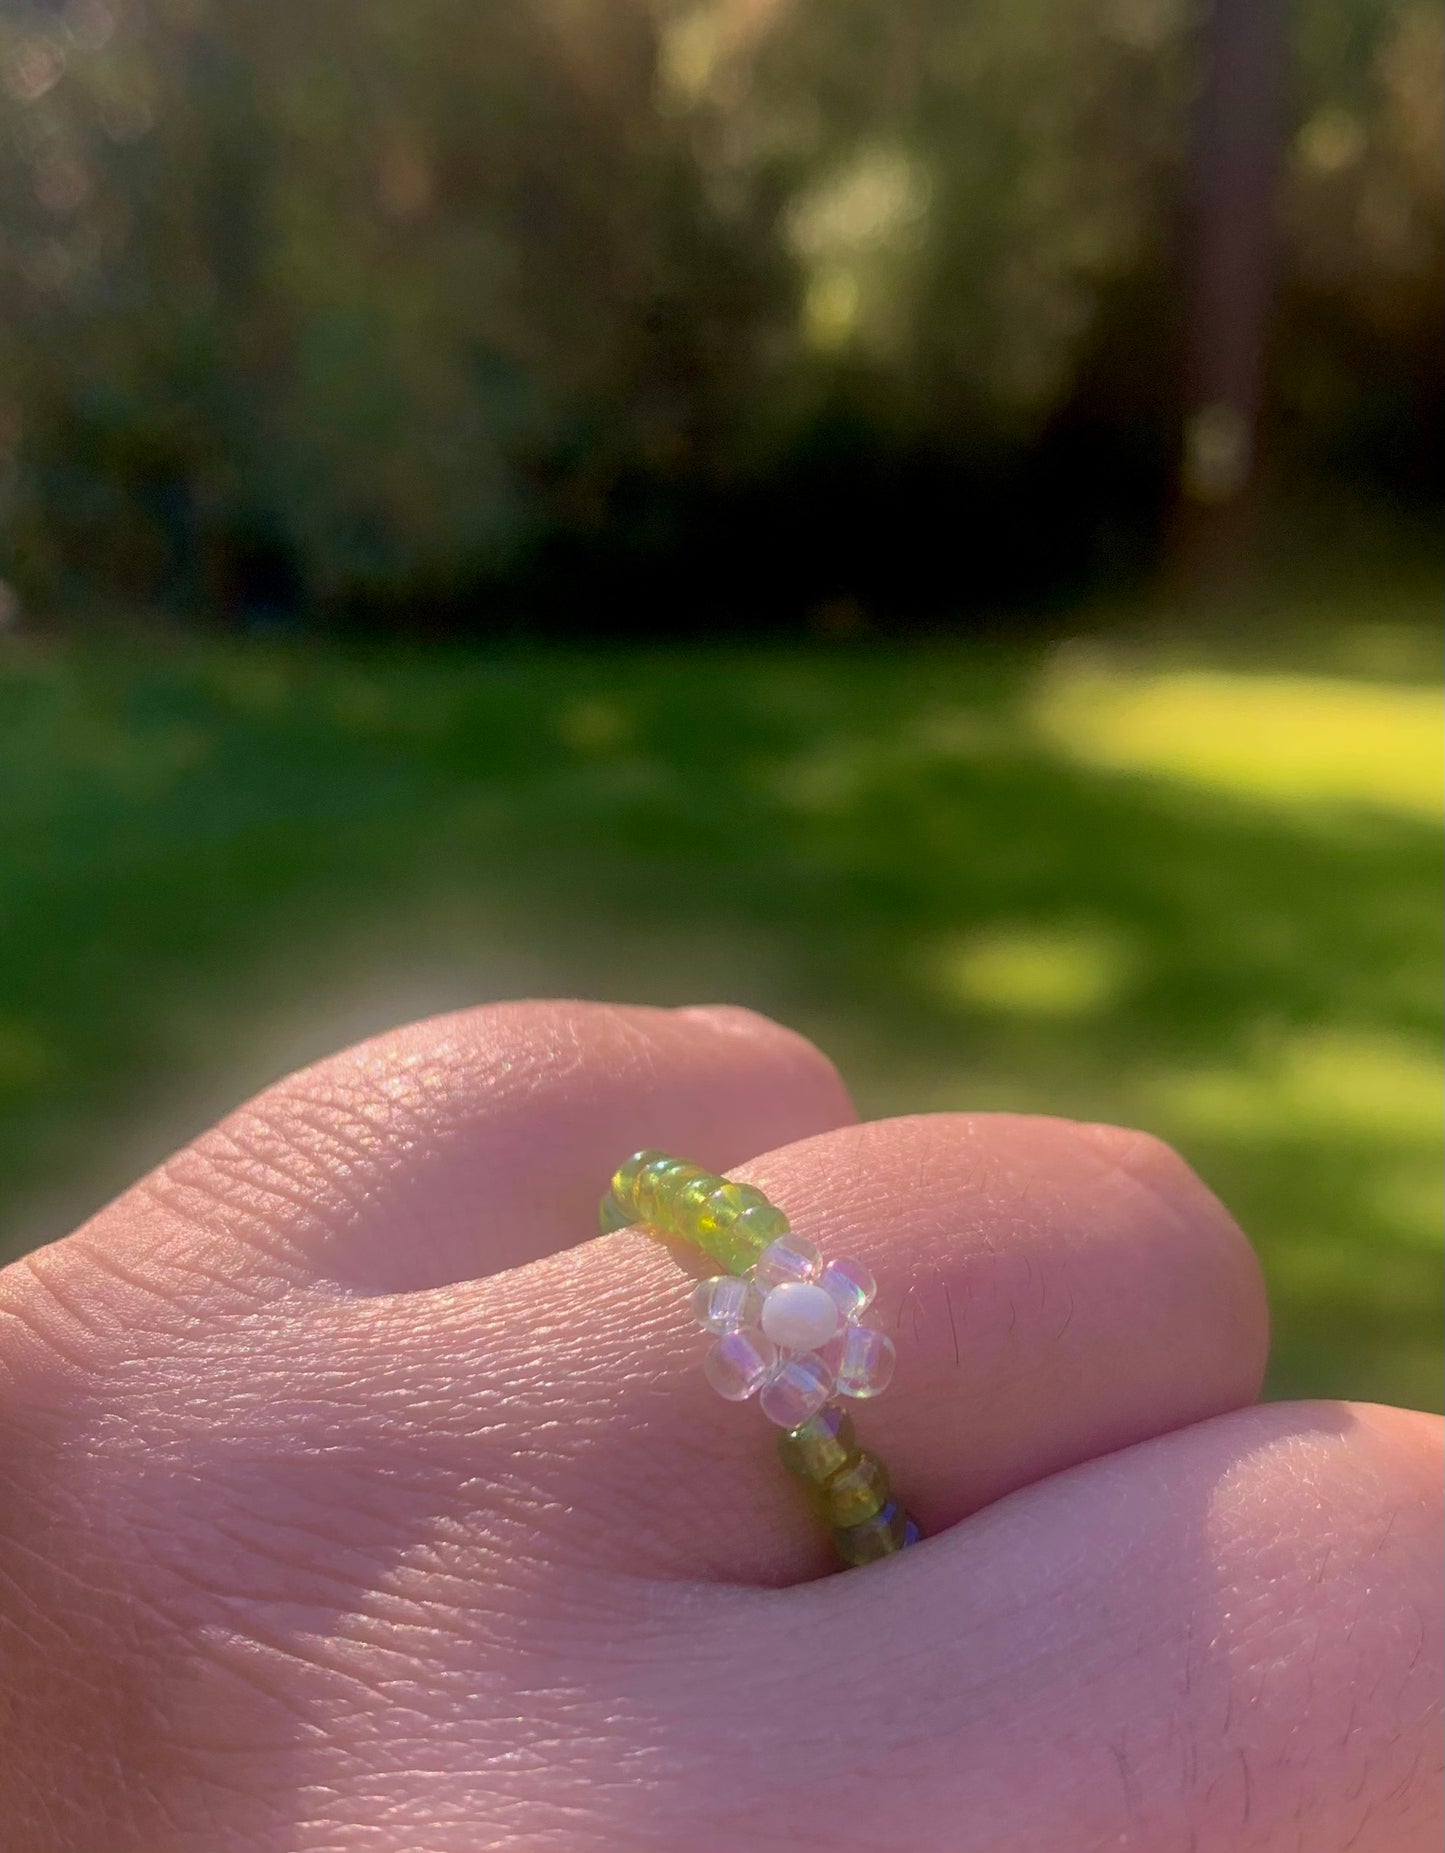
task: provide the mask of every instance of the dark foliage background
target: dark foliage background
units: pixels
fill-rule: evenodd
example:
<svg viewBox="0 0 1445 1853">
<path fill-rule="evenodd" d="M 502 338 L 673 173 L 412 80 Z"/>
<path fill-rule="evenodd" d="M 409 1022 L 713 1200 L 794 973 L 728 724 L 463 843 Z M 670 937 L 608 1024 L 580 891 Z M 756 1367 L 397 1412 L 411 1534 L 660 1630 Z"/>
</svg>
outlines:
<svg viewBox="0 0 1445 1853">
<path fill-rule="evenodd" d="M 1178 430 L 1187 122 L 1200 79 L 1202 16 L 1183 0 L 910 0 L 305 0 L 7 0 L 0 21 L 0 572 L 29 604 L 94 612 L 98 601 L 274 620 L 358 617 L 380 626 L 686 628 L 700 618 L 775 625 L 841 600 L 894 617 L 1026 604 L 1134 574 L 1157 558 L 1166 531 Z M 1415 0 L 1301 0 L 1292 10 L 1278 306 L 1265 437 L 1266 486 L 1287 510 L 1329 495 L 1429 508 L 1438 491 L 1441 421 L 1440 12 Z"/>
</svg>

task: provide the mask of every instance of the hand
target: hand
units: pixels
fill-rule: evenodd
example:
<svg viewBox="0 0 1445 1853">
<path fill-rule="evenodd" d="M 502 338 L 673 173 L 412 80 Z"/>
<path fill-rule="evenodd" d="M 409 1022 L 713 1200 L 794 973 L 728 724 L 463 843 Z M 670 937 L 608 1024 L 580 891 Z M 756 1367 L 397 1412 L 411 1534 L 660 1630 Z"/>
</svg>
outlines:
<svg viewBox="0 0 1445 1853">
<path fill-rule="evenodd" d="M 9 1853 L 1308 1853 L 1422 1853 L 1439 1845 L 1439 1424 L 1418 1414 L 1340 1404 L 1255 1406 L 1266 1347 L 1266 1314 L 1254 1255 L 1220 1206 L 1168 1150 L 1139 1134 L 1041 1119 L 951 1115 L 858 1125 L 835 1074 L 810 1045 L 749 1013 L 541 1004 L 496 1007 L 412 1027 L 281 1083 L 173 1159 L 77 1233 L 0 1274 L 0 1703 L 0 1836 Z M 824 1548 L 756 1409 L 725 1404 L 706 1385 L 679 1257 L 637 1232 L 587 1241 L 607 1173 L 638 1145 L 661 1146 L 757 1182 L 826 1248 L 870 1263 L 900 1355 L 894 1387 L 859 1418 L 928 1535 L 917 1549 L 868 1569 L 825 1578 Z"/>
</svg>

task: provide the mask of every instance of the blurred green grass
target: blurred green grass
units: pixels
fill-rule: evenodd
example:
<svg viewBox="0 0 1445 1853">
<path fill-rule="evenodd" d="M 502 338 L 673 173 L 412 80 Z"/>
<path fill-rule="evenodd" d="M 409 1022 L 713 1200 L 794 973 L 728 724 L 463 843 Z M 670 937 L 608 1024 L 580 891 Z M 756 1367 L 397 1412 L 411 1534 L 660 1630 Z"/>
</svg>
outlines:
<svg viewBox="0 0 1445 1853">
<path fill-rule="evenodd" d="M 531 992 L 755 1004 L 812 1034 L 839 1062 L 868 1114 L 952 1107 L 1039 1109 L 1140 1124 L 1177 1143 L 1250 1228 L 1270 1275 L 1277 1329 L 1272 1391 L 1441 1403 L 1439 669 L 1408 599 L 1388 624 L 1283 612 L 1265 635 L 1131 634 L 887 648 L 365 652 L 273 642 L 144 637 L 61 644 L 9 638 L 0 657 L 0 1253 L 56 1235 L 254 1086 L 342 1041 L 432 1009 Z"/>
</svg>

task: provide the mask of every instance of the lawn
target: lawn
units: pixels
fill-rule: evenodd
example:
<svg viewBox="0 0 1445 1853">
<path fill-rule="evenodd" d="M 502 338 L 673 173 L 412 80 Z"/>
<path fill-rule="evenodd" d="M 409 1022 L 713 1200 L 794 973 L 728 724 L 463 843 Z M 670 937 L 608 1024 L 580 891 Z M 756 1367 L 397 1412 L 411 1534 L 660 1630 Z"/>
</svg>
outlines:
<svg viewBox="0 0 1445 1853">
<path fill-rule="evenodd" d="M 1282 613 L 1265 642 L 1090 623 L 1046 640 L 823 648 L 391 653 L 155 636 L 62 644 L 12 636 L 0 651 L 0 1245 L 7 1256 L 62 1230 L 241 1095 L 336 1043 L 435 1008 L 538 991 L 659 1001 L 737 998 L 797 1024 L 837 1058 L 866 1112 L 1002 1106 L 1136 1122 L 1175 1142 L 1240 1215 L 1263 1253 L 1277 1314 L 1273 1391 L 1440 1403 L 1440 731 L 1438 670 L 1409 599 L 1386 622 Z"/>
</svg>

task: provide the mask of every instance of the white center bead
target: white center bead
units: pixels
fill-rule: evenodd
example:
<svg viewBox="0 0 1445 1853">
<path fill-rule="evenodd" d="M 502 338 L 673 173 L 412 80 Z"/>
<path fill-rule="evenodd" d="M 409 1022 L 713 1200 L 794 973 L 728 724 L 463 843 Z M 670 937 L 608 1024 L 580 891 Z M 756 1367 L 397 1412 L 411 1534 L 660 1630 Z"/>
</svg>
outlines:
<svg viewBox="0 0 1445 1853">
<path fill-rule="evenodd" d="M 810 1282 L 792 1281 L 779 1284 L 768 1292 L 762 1306 L 761 1321 L 763 1332 L 777 1347 L 792 1351 L 813 1351 L 828 1343 L 840 1329 L 841 1316 L 834 1300 L 823 1287 Z"/>
</svg>

